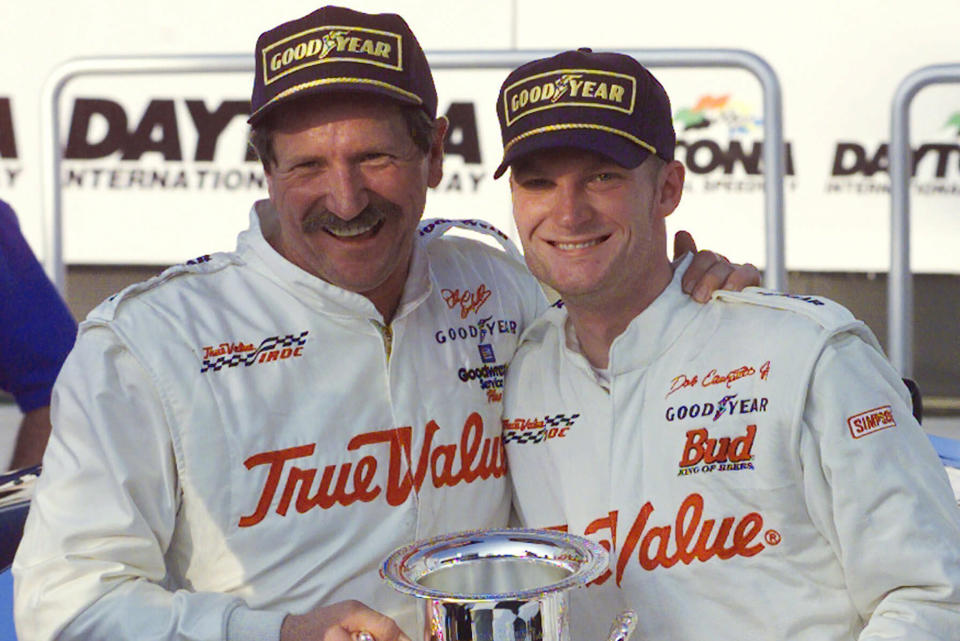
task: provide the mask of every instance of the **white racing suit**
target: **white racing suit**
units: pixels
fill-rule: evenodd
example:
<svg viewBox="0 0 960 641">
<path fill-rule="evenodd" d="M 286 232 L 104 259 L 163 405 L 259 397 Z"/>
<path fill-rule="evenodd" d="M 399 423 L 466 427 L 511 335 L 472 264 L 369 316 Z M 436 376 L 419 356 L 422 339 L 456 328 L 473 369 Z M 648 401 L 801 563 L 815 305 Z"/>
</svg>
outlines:
<svg viewBox="0 0 960 641">
<path fill-rule="evenodd" d="M 571 594 L 573 640 L 604 639 L 613 615 L 627 604 L 639 613 L 636 641 L 848 641 L 852 640 L 955 641 L 960 638 L 960 517 L 941 463 L 912 415 L 907 390 L 883 356 L 868 329 L 837 304 L 815 297 L 791 297 L 753 288 L 743 293 L 717 292 L 705 307 L 681 294 L 679 268 L 667 290 L 611 344 L 607 385 L 579 352 L 564 309 L 553 308 L 527 331 L 509 370 L 505 392 L 504 437 L 518 512 L 525 526 L 559 528 L 594 539 L 612 551 L 610 571 L 594 585 Z"/>
<path fill-rule="evenodd" d="M 256 214 L 273 215 L 259 202 L 235 252 L 204 257 L 121 292 L 91 312 L 58 381 L 53 402 L 54 430 L 15 566 L 17 626 L 21 641 L 48 639 L 226 639 L 228 623 L 231 640 L 277 638 L 283 615 L 346 599 L 357 599 L 396 619 L 411 638 L 418 638 L 415 599 L 392 590 L 378 576 L 379 563 L 397 546 L 445 532 L 506 524 L 510 499 L 500 435 L 503 372 L 523 329 L 546 307 L 543 294 L 518 257 L 469 239 L 440 236 L 452 223 L 423 221 L 402 300 L 389 327 L 366 298 L 323 282 L 283 259 L 264 240 Z"/>
</svg>

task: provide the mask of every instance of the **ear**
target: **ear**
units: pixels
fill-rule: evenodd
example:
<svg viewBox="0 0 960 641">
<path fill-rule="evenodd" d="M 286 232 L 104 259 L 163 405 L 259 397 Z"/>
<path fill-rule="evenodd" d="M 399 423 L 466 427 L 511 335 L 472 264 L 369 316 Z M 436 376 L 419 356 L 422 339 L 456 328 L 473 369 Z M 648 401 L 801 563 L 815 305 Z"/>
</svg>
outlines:
<svg viewBox="0 0 960 641">
<path fill-rule="evenodd" d="M 428 154 L 428 187 L 433 188 L 438 186 L 443 176 L 443 162 L 444 144 L 449 123 L 445 116 L 441 116 L 434 123 L 433 139 Z"/>
<path fill-rule="evenodd" d="M 662 167 L 658 175 L 659 195 L 657 202 L 657 214 L 664 218 L 670 215 L 677 207 L 681 199 L 685 177 L 685 168 L 683 164 L 675 160 L 667 163 Z"/>
</svg>

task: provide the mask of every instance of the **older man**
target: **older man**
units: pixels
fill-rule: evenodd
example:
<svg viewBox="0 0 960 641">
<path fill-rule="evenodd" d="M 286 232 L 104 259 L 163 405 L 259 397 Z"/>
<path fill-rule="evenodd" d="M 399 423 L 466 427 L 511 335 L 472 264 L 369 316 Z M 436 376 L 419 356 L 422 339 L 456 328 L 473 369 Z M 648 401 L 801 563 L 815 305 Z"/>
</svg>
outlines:
<svg viewBox="0 0 960 641">
<path fill-rule="evenodd" d="M 515 218 L 530 270 L 561 293 L 564 301 L 528 329 L 511 365 L 505 389 L 504 435 L 519 514 L 528 526 L 555 527 L 596 538 L 614 554 L 611 570 L 573 599 L 573 639 L 599 638 L 616 608 L 626 603 L 639 612 L 638 638 L 813 641 L 956 640 L 960 631 L 960 520 L 944 470 L 911 413 L 909 394 L 866 327 L 833 301 L 765 291 L 716 292 L 708 305 L 695 305 L 681 292 L 680 281 L 690 261 L 669 262 L 663 221 L 680 204 L 685 169 L 673 156 L 675 141 L 667 93 L 649 72 L 629 56 L 583 49 L 528 63 L 506 78 L 498 105 L 505 148 L 500 174 L 509 166 Z M 534 87 L 552 95 L 538 103 L 511 100 L 512 96 Z"/>
<path fill-rule="evenodd" d="M 370 15 L 327 6 L 262 34 L 258 42 L 250 124 L 268 179 L 270 201 L 257 202 L 235 252 L 202 257 L 119 293 L 90 313 L 54 396 L 54 433 L 17 562 L 16 618 L 21 639 L 343 639 L 361 631 L 387 641 L 415 631 L 414 602 L 383 584 L 376 571 L 381 560 L 400 544 L 454 530 L 503 525 L 511 502 L 500 438 L 502 380 L 520 333 L 545 307 L 542 294 L 519 257 L 479 242 L 440 237 L 452 222 L 432 222 L 417 229 L 428 189 L 440 181 L 446 120 L 436 118 L 437 95 L 425 55 L 399 15 Z M 509 243 L 483 223 L 471 226 Z"/>
</svg>

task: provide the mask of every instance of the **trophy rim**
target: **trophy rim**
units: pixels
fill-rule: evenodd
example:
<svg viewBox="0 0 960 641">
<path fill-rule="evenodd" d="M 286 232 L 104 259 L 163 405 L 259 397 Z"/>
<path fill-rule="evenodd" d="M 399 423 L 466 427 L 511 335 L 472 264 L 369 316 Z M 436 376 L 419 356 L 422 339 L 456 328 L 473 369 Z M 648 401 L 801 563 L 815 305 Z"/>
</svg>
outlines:
<svg viewBox="0 0 960 641">
<path fill-rule="evenodd" d="M 584 537 L 560 531 L 530 528 L 498 528 L 469 530 L 441 535 L 402 546 L 393 551 L 381 564 L 380 574 L 394 589 L 418 598 L 457 602 L 475 602 L 537 599 L 553 593 L 587 585 L 608 569 L 609 555 L 604 547 Z M 437 570 L 464 562 L 460 554 L 449 551 L 477 548 L 482 552 L 483 545 L 497 539 L 509 541 L 519 547 L 526 543 L 540 547 L 525 557 L 507 553 L 498 554 L 495 549 L 486 554 L 480 553 L 468 561 L 481 558 L 500 559 L 529 559 L 568 570 L 570 574 L 557 582 L 524 590 L 481 594 L 443 591 L 425 586 L 418 580 Z M 426 571 L 415 571 L 412 562 L 421 570 L 423 565 L 430 565 L 430 552 L 449 552 L 441 559 L 436 561 Z M 554 557 L 541 554 L 550 549 L 560 552 Z"/>
</svg>

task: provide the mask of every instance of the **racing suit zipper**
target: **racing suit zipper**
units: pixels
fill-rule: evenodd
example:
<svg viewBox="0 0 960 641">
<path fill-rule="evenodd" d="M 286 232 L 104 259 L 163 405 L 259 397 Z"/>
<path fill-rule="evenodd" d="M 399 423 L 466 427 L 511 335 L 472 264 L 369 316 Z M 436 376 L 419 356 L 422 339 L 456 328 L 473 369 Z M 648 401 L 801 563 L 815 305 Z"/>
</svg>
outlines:
<svg viewBox="0 0 960 641">
<path fill-rule="evenodd" d="M 413 488 L 412 493 L 414 500 L 416 519 L 414 525 L 414 538 L 418 539 L 421 538 L 422 524 L 421 520 L 422 516 L 420 501 L 419 491 L 413 483 L 413 472 L 411 463 L 409 459 L 406 460 L 406 473 Z M 387 369 L 389 369 L 391 353 L 392 353 L 393 334 L 392 326 L 384 324 L 374 319 L 370 319 L 372 324 L 376 327 L 380 334 L 383 342 L 385 352 Z M 388 395 L 390 396 L 392 405 L 392 391 L 388 389 Z M 389 371 L 387 375 L 389 379 Z"/>
<path fill-rule="evenodd" d="M 390 325 L 385 325 L 376 320 L 371 319 L 372 324 L 377 328 L 381 335 L 383 341 L 387 364 L 389 365 L 389 362 L 392 351 L 393 332 Z"/>
</svg>

